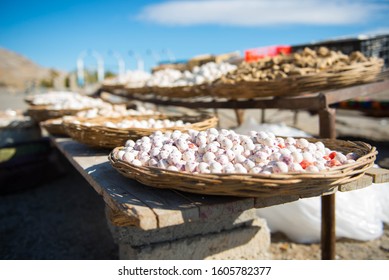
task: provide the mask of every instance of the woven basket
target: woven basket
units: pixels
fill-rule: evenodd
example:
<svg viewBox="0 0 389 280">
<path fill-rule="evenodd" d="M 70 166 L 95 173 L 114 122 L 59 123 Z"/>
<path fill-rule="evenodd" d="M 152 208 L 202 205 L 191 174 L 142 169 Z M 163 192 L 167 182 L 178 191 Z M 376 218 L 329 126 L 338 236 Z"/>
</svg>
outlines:
<svg viewBox="0 0 389 280">
<path fill-rule="evenodd" d="M 215 97 L 234 99 L 247 99 L 263 97 L 278 96 L 294 96 L 309 92 L 315 92 L 346 87 L 353 85 L 361 84 L 371 82 L 376 80 L 381 71 L 383 63 L 381 60 L 373 60 L 373 61 L 362 63 L 358 63 L 348 66 L 317 73 L 299 76 L 292 76 L 282 79 L 267 81 L 244 81 L 233 83 L 223 83 L 221 79 L 213 83 L 209 89 L 210 94 Z"/>
<path fill-rule="evenodd" d="M 79 112 L 84 111 L 89 109 L 91 108 L 75 109 L 68 109 L 56 110 L 50 109 L 50 106 L 36 105 L 38 106 L 30 106 L 27 111 L 27 114 L 33 119 L 37 122 L 40 122 L 45 121 L 49 119 L 53 119 L 65 116 L 71 115 L 75 115 Z"/>
<path fill-rule="evenodd" d="M 187 116 L 189 115 L 168 117 L 172 121 L 181 120 L 192 123 L 190 125 L 179 127 L 161 128 L 157 129 L 153 128 L 128 128 L 124 129 L 116 128 L 110 128 L 103 125 L 106 121 L 120 121 L 124 119 L 132 119 L 143 120 L 148 119 L 152 116 L 138 116 L 115 118 L 107 118 L 103 117 L 92 120 L 90 119 L 75 119 L 81 122 L 77 124 L 72 121 L 72 122 L 65 121 L 65 130 L 69 136 L 70 136 L 75 140 L 93 147 L 113 148 L 124 145 L 126 141 L 130 139 L 135 140 L 139 139 L 144 136 L 148 136 L 158 130 L 163 132 L 176 130 L 185 131 L 190 129 L 199 130 L 205 130 L 216 126 L 218 121 L 216 117 L 204 114 L 197 116 Z M 166 119 L 167 117 L 162 115 L 156 115 L 151 118 L 158 119 Z M 86 123 L 93 123 L 93 126 L 86 125 Z"/>
<path fill-rule="evenodd" d="M 129 87 L 125 86 L 123 90 L 123 91 L 125 94 L 130 96 L 136 94 L 143 94 L 152 93 L 152 88 L 150 87 L 144 86 L 146 87 L 139 87 L 137 88 L 133 87 Z"/>
<path fill-rule="evenodd" d="M 40 121 L 40 126 L 46 130 L 49 134 L 54 135 L 63 136 L 67 136 L 63 122 L 63 119 L 61 118 L 57 118 L 55 119 L 51 119 L 41 122 Z"/>
<path fill-rule="evenodd" d="M 103 83 L 101 87 L 102 90 L 105 91 L 103 90 L 110 91 L 115 90 L 122 89 L 124 88 L 124 84 L 120 84 L 108 83 Z"/>
<path fill-rule="evenodd" d="M 126 95 L 130 96 L 136 94 L 144 94 L 153 92 L 151 87 L 144 86 L 146 87 L 130 87 L 124 84 L 111 84 L 113 85 L 107 84 L 103 84 L 101 88 L 102 91 L 113 92 L 111 91 L 120 90 L 122 94 L 122 95 L 126 96 Z"/>
<path fill-rule="evenodd" d="M 167 189 L 174 189 L 194 193 L 210 195 L 225 195 L 245 197 L 268 197 L 290 195 L 307 196 L 320 195 L 331 190 L 338 185 L 348 183 L 357 179 L 364 175 L 364 172 L 372 166 L 376 157 L 376 149 L 368 144 L 361 142 L 354 142 L 338 140 L 320 139 L 308 139 L 310 142 L 321 141 L 331 149 L 347 153 L 352 152 L 356 153 L 359 157 L 356 162 L 333 168 L 329 171 L 317 173 L 283 173 L 267 175 L 261 174 L 194 174 L 183 172 L 171 171 L 163 169 L 151 167 L 135 166 L 124 161 L 115 158 L 116 151 L 122 147 L 119 147 L 110 152 L 109 159 L 113 167 L 123 175 L 129 178 L 134 179 L 146 185 L 158 188 Z"/>
<path fill-rule="evenodd" d="M 191 86 L 169 87 L 153 87 L 152 90 L 153 93 L 160 96 L 174 98 L 189 98 L 202 96 L 206 96 L 210 94 L 209 89 L 209 85 L 207 84 L 202 84 L 200 85 Z"/>
<path fill-rule="evenodd" d="M 31 97 L 25 97 L 24 99 L 24 103 L 25 102 L 29 105 L 34 105 L 33 98 Z"/>
</svg>

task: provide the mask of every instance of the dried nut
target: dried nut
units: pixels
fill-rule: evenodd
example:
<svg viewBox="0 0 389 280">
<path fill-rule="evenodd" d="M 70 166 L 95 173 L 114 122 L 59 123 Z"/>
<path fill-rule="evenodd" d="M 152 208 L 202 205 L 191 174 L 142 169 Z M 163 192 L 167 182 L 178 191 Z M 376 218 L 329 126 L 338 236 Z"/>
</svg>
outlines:
<svg viewBox="0 0 389 280">
<path fill-rule="evenodd" d="M 289 76 L 306 75 L 323 71 L 333 70 L 338 68 L 357 63 L 369 61 L 373 61 L 375 58 L 367 58 L 360 52 L 355 52 L 349 55 L 345 55 L 339 51 L 333 51 L 325 47 L 321 47 L 316 50 L 305 48 L 303 51 L 289 55 L 283 55 L 283 54 L 273 57 L 266 57 L 256 62 L 250 63 L 242 62 L 236 70 L 225 75 L 222 79 L 224 83 L 233 83 L 237 81 L 266 81 L 286 78 Z"/>
<path fill-rule="evenodd" d="M 210 129 L 206 131 L 199 132 L 191 130 L 189 133 L 176 131 L 163 133 L 158 131 L 148 137 L 143 137 L 135 142 L 127 140 L 127 145 L 115 153 L 115 157 L 121 160 L 137 166 L 147 166 L 160 168 L 178 172 L 201 173 L 240 173 L 263 174 L 297 172 L 315 173 L 325 171 L 332 167 L 355 162 L 357 155 L 351 153 L 344 155 L 337 151 L 326 148 L 322 142 L 310 143 L 306 138 L 296 139 L 289 137 L 287 139 L 276 137 L 273 133 L 260 131 L 260 132 L 253 131 L 248 135 L 239 135 L 231 130 L 222 130 Z"/>
</svg>

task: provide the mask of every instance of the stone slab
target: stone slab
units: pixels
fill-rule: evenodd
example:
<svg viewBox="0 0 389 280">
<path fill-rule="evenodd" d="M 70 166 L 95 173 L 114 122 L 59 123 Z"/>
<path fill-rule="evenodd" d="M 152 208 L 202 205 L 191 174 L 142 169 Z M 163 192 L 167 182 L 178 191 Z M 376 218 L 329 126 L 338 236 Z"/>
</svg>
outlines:
<svg viewBox="0 0 389 280">
<path fill-rule="evenodd" d="M 128 244 L 132 246 L 142 246 L 160 242 L 164 242 L 193 236 L 219 232 L 251 224 L 253 220 L 257 218 L 255 209 L 246 210 L 236 215 L 225 216 L 223 219 L 205 219 L 198 221 L 189 222 L 175 226 L 149 230 L 142 230 L 141 228 L 134 226 L 116 226 L 111 223 L 109 219 L 110 214 L 110 210 L 108 206 L 106 206 L 106 214 L 109 227 L 116 243 L 121 244 Z"/>
<path fill-rule="evenodd" d="M 217 233 L 213 233 L 185 238 L 143 246 L 133 247 L 128 244 L 119 244 L 119 255 L 120 259 L 157 260 L 196 260 L 209 259 L 213 260 L 244 259 L 271 259 L 269 251 L 270 241 L 270 233 L 265 220 L 258 218 L 246 225 Z"/>
</svg>

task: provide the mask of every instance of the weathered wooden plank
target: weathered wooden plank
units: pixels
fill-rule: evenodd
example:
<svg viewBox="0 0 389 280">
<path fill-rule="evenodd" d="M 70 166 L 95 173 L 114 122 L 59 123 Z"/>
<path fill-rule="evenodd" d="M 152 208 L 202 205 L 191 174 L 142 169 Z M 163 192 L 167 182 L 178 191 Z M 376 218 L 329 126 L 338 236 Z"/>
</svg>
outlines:
<svg viewBox="0 0 389 280">
<path fill-rule="evenodd" d="M 108 205 L 115 207 L 112 203 L 112 199 L 116 202 L 120 202 L 118 208 L 133 217 L 131 205 L 125 208 L 126 202 L 137 203 L 142 202 L 144 206 L 148 206 L 155 214 L 159 228 L 195 221 L 201 219 L 221 217 L 227 215 L 239 214 L 243 211 L 253 207 L 253 198 L 244 198 L 213 196 L 204 196 L 168 190 L 162 190 L 145 186 L 135 181 L 124 177 L 114 170 L 107 161 L 107 152 L 103 151 L 101 156 L 91 156 L 95 153 L 93 149 L 69 140 L 66 144 L 62 143 L 62 148 L 67 156 L 74 164 L 99 194 L 110 196 L 106 200 Z M 135 202 L 135 197 L 139 200 Z"/>
<path fill-rule="evenodd" d="M 155 214 L 158 220 L 158 226 L 159 228 L 181 224 L 190 221 L 199 219 L 199 210 L 197 205 L 174 192 L 170 190 L 164 190 L 148 187 L 133 180 L 122 177 L 125 179 L 124 186 L 127 190 L 129 192 L 140 200 L 146 205 L 150 207 Z"/>
<path fill-rule="evenodd" d="M 263 208 L 281 204 L 287 203 L 299 200 L 301 198 L 297 195 L 290 195 L 288 196 L 277 196 L 270 198 L 255 198 L 254 203 L 254 207 L 257 208 Z"/>
<path fill-rule="evenodd" d="M 130 216 L 139 216 L 139 223 L 143 223 L 142 228 L 147 227 L 154 228 L 170 226 L 184 223 L 189 220 L 195 220 L 199 219 L 199 209 L 195 204 L 174 192 L 167 190 L 163 190 L 147 187 L 133 180 L 124 177 L 111 167 L 107 159 L 109 151 L 104 150 L 102 151 L 92 149 L 82 144 L 77 143 L 73 141 L 57 141 L 59 147 L 69 159 L 94 188 L 97 192 L 103 196 L 108 205 L 112 206 L 116 203 L 119 203 L 118 208 Z M 99 156 L 93 156 L 96 152 Z M 154 224 L 153 219 L 155 219 L 155 226 Z M 154 212 L 151 215 L 150 211 Z"/>
<path fill-rule="evenodd" d="M 126 226 L 138 226 L 138 223 L 136 219 L 127 215 L 126 215 L 120 210 L 116 208 L 116 209 L 110 208 L 112 207 L 107 207 L 106 213 L 107 217 L 109 220 L 113 225 L 121 227 Z"/>
<path fill-rule="evenodd" d="M 365 175 L 361 178 L 355 181 L 342 185 L 341 184 L 338 188 L 339 191 L 343 191 L 342 192 L 355 190 L 363 188 L 370 186 L 373 182 L 372 177 L 370 176 Z"/>
<path fill-rule="evenodd" d="M 54 140 L 57 146 L 75 167 L 100 195 L 102 195 L 105 202 L 112 208 L 117 208 L 132 219 L 135 225 L 143 229 L 153 229 L 158 227 L 158 221 L 155 213 L 150 208 L 139 199 L 122 189 L 119 185 L 123 185 L 122 178 L 112 168 L 108 169 L 103 163 L 107 164 L 107 155 L 99 156 L 91 156 L 93 153 L 90 148 L 70 140 L 59 139 L 58 141 Z M 95 154 L 100 154 L 97 150 Z"/>
<path fill-rule="evenodd" d="M 295 201 L 302 197 L 296 196 L 278 196 L 267 198 L 244 198 L 202 195 L 187 193 L 171 190 L 163 190 L 149 187 L 124 177 L 111 167 L 107 158 L 109 150 L 93 149 L 68 139 L 55 139 L 54 141 L 58 147 L 98 193 L 103 196 L 104 200 L 110 208 L 114 209 L 112 217 L 119 224 L 129 224 L 137 226 L 143 229 L 150 229 L 161 228 L 200 220 L 221 218 L 227 215 L 238 215 L 243 211 L 253 208 L 260 208 Z M 369 186 L 373 182 L 385 182 L 389 180 L 389 170 L 375 169 L 369 170 L 368 175 L 356 181 L 335 188 L 324 195 L 328 195 L 337 191 L 349 191 Z M 311 196 L 321 195 L 320 193 Z"/>
<path fill-rule="evenodd" d="M 334 104 L 334 103 L 353 98 L 371 95 L 385 91 L 389 86 L 389 80 L 382 81 L 366 84 L 343 88 L 344 89 L 331 90 L 324 93 L 326 100 L 327 104 Z"/>
<path fill-rule="evenodd" d="M 149 207 L 155 214 L 157 221 L 157 228 L 181 224 L 189 220 L 197 220 L 199 217 L 198 207 L 194 204 L 180 196 L 170 190 L 163 190 L 149 187 L 123 176 L 111 167 L 107 160 L 101 168 L 108 169 L 112 182 L 121 188 L 126 196 L 130 194 L 145 205 Z M 107 182 L 108 178 L 99 178 L 98 183 L 103 186 Z M 132 199 L 126 203 L 133 204 Z M 108 189 L 107 185 L 104 189 Z"/>
<path fill-rule="evenodd" d="M 222 218 L 226 216 L 232 217 L 230 216 L 240 215 L 244 211 L 250 209 L 254 207 L 254 199 L 252 198 L 233 197 L 225 196 L 221 196 L 203 195 L 188 193 L 180 192 L 176 191 L 176 193 L 184 197 L 189 200 L 198 207 L 199 211 L 199 218 L 203 220 L 210 219 Z"/>
<path fill-rule="evenodd" d="M 389 182 L 389 171 L 388 169 L 378 168 L 370 168 L 370 169 L 366 171 L 366 174 L 372 177 L 373 181 L 373 183 L 384 183 Z"/>
</svg>

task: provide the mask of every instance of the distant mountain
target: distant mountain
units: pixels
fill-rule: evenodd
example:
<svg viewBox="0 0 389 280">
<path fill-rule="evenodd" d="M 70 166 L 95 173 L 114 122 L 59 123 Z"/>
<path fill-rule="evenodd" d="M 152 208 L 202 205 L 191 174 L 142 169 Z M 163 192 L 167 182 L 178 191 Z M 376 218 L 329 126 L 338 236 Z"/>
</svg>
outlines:
<svg viewBox="0 0 389 280">
<path fill-rule="evenodd" d="M 52 83 L 54 78 L 62 73 L 55 70 L 42 67 L 21 55 L 9 50 L 0 47 L 0 86 L 3 86 L 15 88 L 22 90 L 34 85 L 39 86 Z"/>
</svg>

